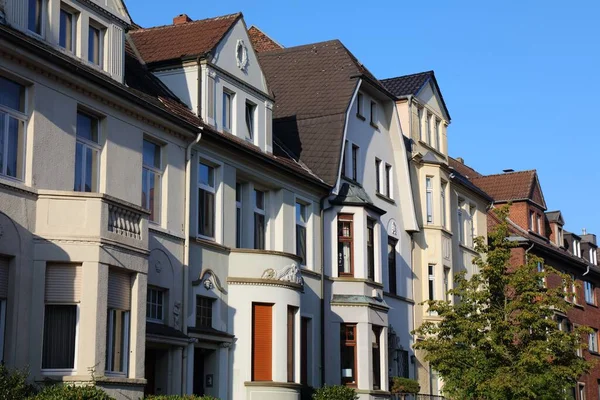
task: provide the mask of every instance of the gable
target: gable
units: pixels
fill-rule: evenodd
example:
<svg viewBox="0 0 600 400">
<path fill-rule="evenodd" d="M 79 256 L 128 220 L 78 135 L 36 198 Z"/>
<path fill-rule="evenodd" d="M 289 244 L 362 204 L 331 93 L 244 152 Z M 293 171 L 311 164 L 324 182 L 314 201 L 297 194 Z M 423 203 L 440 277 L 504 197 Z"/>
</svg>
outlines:
<svg viewBox="0 0 600 400">
<path fill-rule="evenodd" d="M 531 190 L 530 199 L 534 202 L 546 208 L 546 205 L 537 176 L 534 179 Z"/>
<path fill-rule="evenodd" d="M 432 83 L 431 79 L 427 81 L 419 91 L 416 96 L 422 103 L 426 105 L 430 108 L 437 114 L 441 116 L 446 120 L 449 120 L 449 117 L 444 110 L 440 97 L 439 93 Z"/>
<path fill-rule="evenodd" d="M 220 41 L 213 52 L 213 64 L 264 93 L 268 93 L 268 89 L 264 77 L 262 70 L 248 34 L 244 21 L 240 18 L 229 30 L 225 36 Z M 238 42 L 242 44 L 246 49 L 248 59 L 246 69 L 241 69 L 238 65 Z"/>
<path fill-rule="evenodd" d="M 132 23 L 130 16 L 124 3 L 122 0 L 88 0 L 92 3 L 101 8 L 125 22 L 129 25 Z"/>
</svg>

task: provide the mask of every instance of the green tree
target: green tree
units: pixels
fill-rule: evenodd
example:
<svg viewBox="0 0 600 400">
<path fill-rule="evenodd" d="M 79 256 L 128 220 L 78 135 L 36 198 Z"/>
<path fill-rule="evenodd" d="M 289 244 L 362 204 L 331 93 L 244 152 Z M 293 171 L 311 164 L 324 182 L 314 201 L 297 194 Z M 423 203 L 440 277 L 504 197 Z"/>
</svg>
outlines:
<svg viewBox="0 0 600 400">
<path fill-rule="evenodd" d="M 441 317 L 440 322 L 426 322 L 412 333 L 418 337 L 414 348 L 425 351 L 425 358 L 444 380 L 444 394 L 452 399 L 469 400 L 524 400 L 535 399 L 548 400 L 569 399 L 579 377 L 591 368 L 590 363 L 577 356 L 577 350 L 585 347 L 582 334 L 589 331 L 585 328 L 560 330 L 556 320 L 557 313 L 565 314 L 571 306 L 565 299 L 565 288 L 571 285 L 570 277 L 546 265 L 540 273 L 537 266 L 544 260 L 529 254 L 526 264 L 517 268 L 510 268 L 511 249 L 516 246 L 509 238 L 507 219 L 508 207 L 496 210 L 500 223 L 489 235 L 487 244 L 481 237 L 476 240 L 476 251 L 483 256 L 474 260 L 479 272 L 467 279 L 464 273 L 458 274 L 452 294 L 458 300 L 453 304 L 447 301 L 429 301 L 425 303 Z M 549 275 L 559 275 L 563 281 L 563 286 L 547 287 L 545 283 Z"/>
</svg>

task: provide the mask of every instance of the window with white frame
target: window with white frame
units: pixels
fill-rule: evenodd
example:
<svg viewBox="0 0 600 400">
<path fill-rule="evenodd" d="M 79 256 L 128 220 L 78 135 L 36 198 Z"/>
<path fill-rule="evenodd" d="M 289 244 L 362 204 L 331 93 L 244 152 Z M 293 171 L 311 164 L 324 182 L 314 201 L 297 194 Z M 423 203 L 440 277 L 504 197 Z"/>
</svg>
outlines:
<svg viewBox="0 0 600 400">
<path fill-rule="evenodd" d="M 77 112 L 75 171 L 74 191 L 83 192 L 98 192 L 100 147 L 99 140 L 100 121 L 97 117 L 82 111 Z"/>
<path fill-rule="evenodd" d="M 104 29 L 90 21 L 90 24 L 88 30 L 88 61 L 94 64 L 99 66 L 103 66 L 104 39 Z"/>
<path fill-rule="evenodd" d="M 358 157 L 359 148 L 356 144 L 352 144 L 351 152 L 352 160 L 352 178 L 354 181 L 358 181 Z"/>
<path fill-rule="evenodd" d="M 419 140 L 424 140 L 423 133 L 423 108 L 417 106 L 418 131 L 418 134 Z"/>
<path fill-rule="evenodd" d="M 111 270 L 109 273 L 107 302 L 108 307 L 107 314 L 107 329 L 106 360 L 105 369 L 107 373 L 122 374 L 126 375 L 128 371 L 129 351 L 130 323 L 131 295 L 131 274 L 118 270 Z"/>
<path fill-rule="evenodd" d="M 449 283 L 450 275 L 450 268 L 448 267 L 444 267 L 444 294 L 446 301 L 450 301 L 452 296 L 449 292 L 450 288 L 450 281 Z"/>
<path fill-rule="evenodd" d="M 74 54 L 75 49 L 76 27 L 76 17 L 74 13 L 68 8 L 63 4 L 61 4 L 59 22 L 59 45 L 66 50 Z"/>
<path fill-rule="evenodd" d="M 465 231 L 464 227 L 463 208 L 465 203 L 464 199 L 459 198 L 458 201 L 457 215 L 458 227 L 458 235 L 459 243 L 464 244 L 465 242 Z"/>
<path fill-rule="evenodd" d="M 592 327 L 592 331 L 589 333 L 588 340 L 588 351 L 598 353 L 598 330 L 593 328 Z"/>
<path fill-rule="evenodd" d="M 560 226 L 557 226 L 557 233 L 556 237 L 557 245 L 561 247 L 565 246 L 564 245 L 564 241 L 563 230 Z"/>
<path fill-rule="evenodd" d="M 431 130 L 431 115 L 427 110 L 425 113 L 425 120 L 426 126 L 425 128 L 426 132 L 425 132 L 427 136 L 426 137 L 426 142 L 429 146 L 430 145 L 432 144 L 432 140 L 431 138 L 432 134 Z"/>
<path fill-rule="evenodd" d="M 442 147 L 441 142 L 441 122 L 440 120 L 436 118 L 435 121 L 435 148 L 440 151 L 441 151 Z"/>
<path fill-rule="evenodd" d="M 532 211 L 530 211 L 529 214 L 530 218 L 529 219 L 529 230 L 533 231 L 534 230 L 535 222 L 535 213 Z"/>
<path fill-rule="evenodd" d="M 242 243 L 243 235 L 242 237 L 243 221 L 243 211 L 242 204 L 243 206 L 242 197 L 242 183 L 236 183 L 236 248 L 242 248 Z"/>
<path fill-rule="evenodd" d="M 581 249 L 579 240 L 575 239 L 573 239 L 573 255 L 577 257 L 581 257 Z"/>
<path fill-rule="evenodd" d="M 469 240 L 468 245 L 472 247 L 475 245 L 476 231 L 476 223 L 475 219 L 476 213 L 476 208 L 473 204 L 469 204 L 468 209 L 468 216 L 469 224 L 468 228 Z"/>
<path fill-rule="evenodd" d="M 43 34 L 43 23 L 45 16 L 45 6 L 46 8 L 45 0 L 28 0 L 28 30 L 36 34 L 41 35 Z"/>
<path fill-rule="evenodd" d="M 585 384 L 583 383 L 578 383 L 578 399 L 576 400 L 586 400 L 586 395 Z"/>
<path fill-rule="evenodd" d="M 198 235 L 206 238 L 215 239 L 215 198 L 216 194 L 215 171 L 215 167 L 204 162 L 200 161 L 198 169 Z"/>
<path fill-rule="evenodd" d="M 382 161 L 376 158 L 375 161 L 375 165 L 376 185 L 376 189 L 377 193 L 383 193 L 383 189 L 381 183 L 381 171 Z"/>
<path fill-rule="evenodd" d="M 6 78 L 0 76 L 0 175 L 15 178 L 21 180 L 24 178 L 25 135 L 25 127 L 27 119 L 25 112 L 25 88 L 24 86 Z"/>
<path fill-rule="evenodd" d="M 447 227 L 447 213 L 446 196 L 447 182 L 442 181 L 441 184 L 440 192 L 441 210 L 441 223 L 443 227 Z"/>
<path fill-rule="evenodd" d="M 595 265 L 597 265 L 597 249 L 592 247 L 589 250 L 589 262 Z"/>
<path fill-rule="evenodd" d="M 428 300 L 434 300 L 436 299 L 435 290 L 435 265 L 433 264 L 429 264 L 428 267 Z M 431 315 L 434 311 L 428 311 Z"/>
<path fill-rule="evenodd" d="M 569 277 L 570 282 L 565 279 L 563 279 L 563 287 L 565 295 L 565 300 L 571 302 L 571 301 L 577 304 L 576 293 L 576 285 L 575 276 L 574 274 L 563 271 L 563 273 L 568 275 Z"/>
<path fill-rule="evenodd" d="M 308 220 L 307 205 L 301 202 L 297 201 L 295 205 L 296 207 L 296 255 L 301 258 L 301 265 L 307 265 L 307 226 Z"/>
<path fill-rule="evenodd" d="M 224 90 L 223 93 L 222 119 L 222 124 L 223 130 L 228 132 L 232 132 L 232 109 L 234 93 Z"/>
<path fill-rule="evenodd" d="M 373 101 L 371 101 L 370 106 L 370 124 L 375 127 L 377 127 L 377 103 Z"/>
<path fill-rule="evenodd" d="M 246 139 L 249 140 L 253 140 L 254 136 L 255 128 L 255 123 L 256 105 L 246 100 L 245 109 L 245 117 L 247 134 Z"/>
<path fill-rule="evenodd" d="M 143 143 L 143 159 L 142 182 L 142 207 L 150 212 L 149 220 L 153 222 L 160 223 L 161 194 L 162 168 L 161 161 L 161 146 L 158 144 L 144 138 Z"/>
<path fill-rule="evenodd" d="M 427 178 L 426 176 L 426 220 L 427 224 L 433 224 L 433 177 L 428 176 Z"/>
<path fill-rule="evenodd" d="M 81 289 L 82 269 L 80 265 L 72 265 L 68 264 L 52 265 L 46 265 L 45 285 L 44 331 L 43 335 L 42 370 L 74 370 L 76 366 L 76 357 L 79 313 L 79 306 L 81 299 Z"/>
<path fill-rule="evenodd" d="M 587 303 L 591 305 L 595 305 L 595 297 L 594 288 L 595 290 L 593 283 L 592 283 L 588 281 L 584 281 L 585 300 L 586 302 Z"/>
<path fill-rule="evenodd" d="M 385 181 L 386 189 L 385 187 L 386 192 L 385 194 L 388 198 L 392 198 L 393 189 L 392 186 L 392 181 L 393 183 L 392 176 L 392 166 L 386 163 L 385 168 Z"/>
<path fill-rule="evenodd" d="M 266 230 L 266 216 L 265 199 L 266 195 L 265 192 L 255 189 L 253 193 L 254 219 L 254 248 L 256 249 L 265 250 Z"/>
<path fill-rule="evenodd" d="M 375 279 L 375 220 L 371 218 L 367 217 L 367 235 L 366 239 L 367 257 L 367 279 L 374 281 Z"/>
<path fill-rule="evenodd" d="M 147 292 L 147 297 L 146 320 L 153 322 L 164 323 L 164 316 L 165 290 L 153 287 L 148 287 Z"/>
<path fill-rule="evenodd" d="M 542 233 L 541 217 L 540 214 L 536 214 L 537 228 L 537 233 L 541 235 Z"/>
</svg>

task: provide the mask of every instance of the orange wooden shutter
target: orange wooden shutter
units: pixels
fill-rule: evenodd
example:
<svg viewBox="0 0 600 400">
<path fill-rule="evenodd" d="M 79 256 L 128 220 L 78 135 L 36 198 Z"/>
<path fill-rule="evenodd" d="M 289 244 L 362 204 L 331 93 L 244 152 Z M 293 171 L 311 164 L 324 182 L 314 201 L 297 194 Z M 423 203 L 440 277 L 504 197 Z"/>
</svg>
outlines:
<svg viewBox="0 0 600 400">
<path fill-rule="evenodd" d="M 272 381 L 272 305 L 268 304 L 253 304 L 253 315 L 252 358 L 252 381 Z"/>
</svg>

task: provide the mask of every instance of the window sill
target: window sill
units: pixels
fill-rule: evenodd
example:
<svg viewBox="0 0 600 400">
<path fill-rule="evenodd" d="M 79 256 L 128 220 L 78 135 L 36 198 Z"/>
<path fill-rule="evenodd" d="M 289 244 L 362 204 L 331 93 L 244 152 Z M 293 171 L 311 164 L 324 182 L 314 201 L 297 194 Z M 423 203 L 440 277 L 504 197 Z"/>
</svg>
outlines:
<svg viewBox="0 0 600 400">
<path fill-rule="evenodd" d="M 588 353 L 597 357 L 600 357 L 600 353 L 596 351 L 588 350 Z"/>
<path fill-rule="evenodd" d="M 591 303 L 586 302 L 585 306 L 586 305 L 587 306 L 591 306 L 595 308 L 598 308 L 598 305 Z"/>
<path fill-rule="evenodd" d="M 43 369 L 40 371 L 41 375 L 48 376 L 71 376 L 76 375 L 77 371 L 76 369 Z"/>
<path fill-rule="evenodd" d="M 397 204 L 393 201 L 395 200 L 389 197 L 384 194 L 377 192 L 376 195 L 379 198 L 393 205 Z"/>
<path fill-rule="evenodd" d="M 356 117 L 359 119 L 363 121 L 367 120 L 366 119 L 364 116 L 358 113 L 357 112 Z"/>
<path fill-rule="evenodd" d="M 303 385 L 293 382 L 280 382 L 269 380 L 271 381 L 248 381 L 244 382 L 244 386 L 249 387 L 269 387 L 280 388 L 297 389 L 297 390 L 301 389 Z"/>
</svg>

